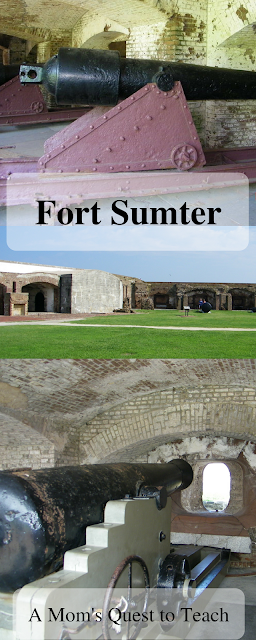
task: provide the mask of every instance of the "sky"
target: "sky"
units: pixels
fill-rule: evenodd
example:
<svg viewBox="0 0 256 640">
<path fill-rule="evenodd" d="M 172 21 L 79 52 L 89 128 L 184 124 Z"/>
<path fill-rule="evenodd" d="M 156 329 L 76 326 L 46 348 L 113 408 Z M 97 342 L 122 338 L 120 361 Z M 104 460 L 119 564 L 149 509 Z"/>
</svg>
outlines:
<svg viewBox="0 0 256 640">
<path fill-rule="evenodd" d="M 230 472 L 227 466 L 223 463 L 213 463 L 207 465 L 204 470 L 203 477 L 203 502 L 207 499 L 211 501 L 219 500 L 224 502 L 228 505 L 230 498 Z"/>
<path fill-rule="evenodd" d="M 173 251 L 169 252 L 97 251 L 14 251 L 9 248 L 6 241 L 6 226 L 0 226 L 0 259 L 3 260 L 72 267 L 84 269 L 97 269 L 120 275 L 126 275 L 132 277 L 140 278 L 145 281 L 180 282 L 233 282 L 256 283 L 256 227 L 250 227 L 250 239 L 247 248 L 241 251 Z"/>
</svg>

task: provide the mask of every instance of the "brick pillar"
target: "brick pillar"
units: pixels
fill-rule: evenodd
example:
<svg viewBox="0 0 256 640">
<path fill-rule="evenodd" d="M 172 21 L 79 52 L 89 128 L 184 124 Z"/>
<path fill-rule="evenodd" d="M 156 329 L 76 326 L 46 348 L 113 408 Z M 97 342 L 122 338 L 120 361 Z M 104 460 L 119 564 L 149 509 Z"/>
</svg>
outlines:
<svg viewBox="0 0 256 640">
<path fill-rule="evenodd" d="M 216 293 L 216 310 L 219 310 L 220 308 L 220 294 L 218 293 Z"/>
<path fill-rule="evenodd" d="M 232 294 L 230 293 L 229 292 L 227 296 L 228 298 L 228 309 L 229 311 L 232 310 Z"/>
<path fill-rule="evenodd" d="M 134 308 L 136 307 L 135 296 L 135 282 L 131 282 L 131 307 Z"/>
<path fill-rule="evenodd" d="M 128 283 L 123 285 L 123 309 L 128 313 L 131 308 L 131 287 L 130 283 Z"/>
<path fill-rule="evenodd" d="M 8 292 L 7 291 L 4 295 L 4 315 L 7 316 L 11 315 L 10 312 L 10 300 L 11 294 Z"/>
<path fill-rule="evenodd" d="M 44 63 L 53 55 L 52 52 L 51 41 L 46 41 L 48 42 L 42 42 L 37 45 L 37 63 Z"/>
<path fill-rule="evenodd" d="M 188 306 L 188 296 L 186 293 L 183 297 L 183 309 L 184 307 L 184 306 Z"/>
<path fill-rule="evenodd" d="M 182 300 L 182 294 L 178 293 L 177 296 L 178 300 L 177 305 L 177 309 L 180 310 L 181 310 Z"/>
<path fill-rule="evenodd" d="M 225 307 L 227 310 L 227 296 L 226 294 L 222 294 L 221 293 L 220 300 L 221 307 Z"/>
</svg>

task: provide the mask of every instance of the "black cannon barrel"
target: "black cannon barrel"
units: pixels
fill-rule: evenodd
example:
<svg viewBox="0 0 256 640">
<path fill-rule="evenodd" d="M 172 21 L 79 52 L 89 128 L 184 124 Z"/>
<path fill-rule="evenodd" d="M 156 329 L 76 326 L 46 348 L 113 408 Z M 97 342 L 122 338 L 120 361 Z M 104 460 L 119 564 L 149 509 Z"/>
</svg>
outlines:
<svg viewBox="0 0 256 640">
<path fill-rule="evenodd" d="M 169 496 L 176 489 L 184 489 L 191 483 L 193 476 L 192 468 L 185 460 L 178 459 L 165 464 L 99 464 L 36 470 L 5 472 L 0 472 L 0 591 L 12 591 L 55 570 L 61 566 L 65 551 L 85 544 L 85 527 L 103 521 L 104 507 L 108 500 L 121 499 L 128 495 L 132 497 L 138 496 L 142 486 L 149 485 L 159 488 L 165 487 Z"/>
<path fill-rule="evenodd" d="M 7 65 L 0 64 L 0 86 L 1 86 L 16 76 L 20 75 L 19 74 L 20 65 L 19 64 L 15 64 Z"/>
<path fill-rule="evenodd" d="M 161 89 L 168 90 L 173 86 L 174 81 L 181 81 L 187 100 L 193 100 L 218 99 L 222 100 L 243 99 L 256 99 L 256 79 L 255 72 L 202 66 L 191 64 L 153 60 L 121 58 L 118 51 L 66 48 L 61 48 L 58 53 L 53 57 L 42 67 L 38 65 L 22 65 L 20 71 L 21 83 L 42 82 L 46 88 L 55 98 L 57 104 L 103 105 L 107 106 L 116 105 L 119 99 L 124 99 L 148 83 L 156 82 Z"/>
</svg>

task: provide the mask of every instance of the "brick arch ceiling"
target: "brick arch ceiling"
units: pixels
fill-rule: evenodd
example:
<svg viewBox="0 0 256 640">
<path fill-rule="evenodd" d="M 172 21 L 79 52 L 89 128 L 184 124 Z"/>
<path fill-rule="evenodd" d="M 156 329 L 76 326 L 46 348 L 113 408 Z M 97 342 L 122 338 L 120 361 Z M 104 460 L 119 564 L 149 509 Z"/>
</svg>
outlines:
<svg viewBox="0 0 256 640">
<path fill-rule="evenodd" d="M 120 460 L 129 461 L 149 453 L 155 448 L 165 443 L 190 436 L 198 437 L 206 435 L 211 437 L 218 436 L 234 438 L 256 442 L 256 412 L 255 408 L 256 394 L 256 389 L 231 385 L 224 389 L 222 385 L 216 385 L 212 387 L 203 385 L 200 389 L 189 387 L 186 391 L 182 390 L 173 392 L 159 392 L 142 396 L 135 401 L 128 402 L 101 416 L 97 416 L 90 424 L 90 428 L 99 432 L 89 440 L 84 448 L 84 454 L 80 451 L 81 463 L 107 462 Z M 84 437 L 81 433 L 81 444 Z"/>
<path fill-rule="evenodd" d="M 129 28 L 136 25 L 153 24 L 163 21 L 163 12 L 153 6 L 153 0 L 124 0 L 120 3 L 115 0 L 82 0 L 76 0 L 72 3 L 68 0 L 35 0 L 27 1 L 17 0 L 11 4 L 8 0 L 2 0 L 0 9 L 1 25 L 1 32 L 7 35 L 12 35 L 33 40 L 35 43 L 50 40 L 54 38 L 61 40 L 63 34 L 70 32 L 70 41 L 72 29 L 83 16 L 89 21 L 99 15 L 106 15 L 109 19 L 119 22 Z"/>
<path fill-rule="evenodd" d="M 34 274 L 28 277 L 21 277 L 21 285 L 22 289 L 25 286 L 32 284 L 36 284 L 40 285 L 41 283 L 50 284 L 48 285 L 58 286 L 59 282 L 59 276 L 52 275 Z"/>
<path fill-rule="evenodd" d="M 255 20 L 252 24 L 248 24 L 242 28 L 236 31 L 220 44 L 220 48 L 229 48 L 244 47 L 248 49 L 251 47 L 255 50 L 256 37 L 255 33 L 256 17 L 256 9 L 255 12 Z"/>
<path fill-rule="evenodd" d="M 116 459 L 124 459 L 128 455 L 130 461 L 148 453 L 158 446 L 178 438 L 182 439 L 192 435 L 228 436 L 256 442 L 256 360 L 80 360 L 29 360 L 0 360 L 0 380 L 6 390 L 6 399 L 0 397 L 0 411 L 8 413 L 44 434 L 52 441 L 58 441 L 60 450 L 71 437 L 79 444 L 79 463 Z M 24 409 L 7 404 L 13 395 L 13 387 L 19 390 L 26 404 Z M 64 435 L 60 436 L 60 427 Z"/>
</svg>

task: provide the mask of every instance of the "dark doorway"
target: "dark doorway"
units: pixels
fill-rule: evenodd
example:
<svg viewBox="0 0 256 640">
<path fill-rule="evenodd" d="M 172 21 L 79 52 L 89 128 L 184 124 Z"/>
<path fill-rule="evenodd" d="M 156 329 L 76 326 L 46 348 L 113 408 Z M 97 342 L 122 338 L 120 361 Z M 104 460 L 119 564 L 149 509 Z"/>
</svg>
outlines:
<svg viewBox="0 0 256 640">
<path fill-rule="evenodd" d="M 111 42 L 108 46 L 109 49 L 119 51 L 121 57 L 124 58 L 126 57 L 126 41 L 117 41 L 115 42 Z"/>
<path fill-rule="evenodd" d="M 254 295 L 246 291 L 244 292 L 238 290 L 231 292 L 232 294 L 232 309 L 235 310 L 246 310 L 251 309 L 254 305 Z"/>
<path fill-rule="evenodd" d="M 45 300 L 44 295 L 42 292 L 38 292 L 35 297 L 35 311 L 38 312 L 44 312 L 45 308 Z"/>
<path fill-rule="evenodd" d="M 160 294 L 156 294 L 154 297 L 154 307 L 160 309 L 164 309 L 168 308 L 169 296 L 167 295 Z"/>
<path fill-rule="evenodd" d="M 6 291 L 6 287 L 5 286 L 0 284 L 0 315 L 4 315 L 4 295 Z"/>
<path fill-rule="evenodd" d="M 188 293 L 188 305 L 193 309 L 198 309 L 200 299 L 204 299 L 211 304 L 212 308 L 216 310 L 216 295 L 214 291 L 208 290 L 210 291 L 204 291 L 194 292 Z"/>
</svg>

